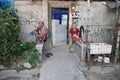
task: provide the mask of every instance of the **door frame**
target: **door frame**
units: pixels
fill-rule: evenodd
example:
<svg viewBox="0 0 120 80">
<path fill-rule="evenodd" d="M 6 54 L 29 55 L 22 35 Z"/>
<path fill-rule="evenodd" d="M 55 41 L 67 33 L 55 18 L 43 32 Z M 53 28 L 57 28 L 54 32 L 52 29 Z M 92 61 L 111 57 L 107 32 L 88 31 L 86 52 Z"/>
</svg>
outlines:
<svg viewBox="0 0 120 80">
<path fill-rule="evenodd" d="M 52 14 L 52 8 L 67 8 L 68 9 L 68 13 L 67 26 L 67 35 L 66 33 L 67 37 L 66 43 L 68 43 L 66 45 L 70 44 L 69 43 L 69 17 L 70 13 L 69 15 L 70 11 L 70 8 L 68 7 L 51 7 L 49 3 L 48 12 L 49 17 L 48 15 L 49 18 L 48 19 L 48 24 L 50 28 L 49 28 L 51 35 L 51 39 L 50 37 L 51 41 L 51 46 L 54 47 L 53 45 L 52 36 L 53 38 L 52 33 L 52 16 L 51 18 Z"/>
</svg>

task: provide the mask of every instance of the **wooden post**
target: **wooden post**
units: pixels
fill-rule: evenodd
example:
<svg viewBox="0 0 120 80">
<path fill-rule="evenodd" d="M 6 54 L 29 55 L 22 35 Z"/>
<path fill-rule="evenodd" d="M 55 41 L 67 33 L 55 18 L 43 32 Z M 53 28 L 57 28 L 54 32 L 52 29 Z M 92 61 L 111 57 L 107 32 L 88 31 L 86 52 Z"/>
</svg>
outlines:
<svg viewBox="0 0 120 80">
<path fill-rule="evenodd" d="M 119 0 L 116 0 L 116 22 L 117 20 L 116 28 L 117 32 L 116 30 L 116 39 L 117 37 L 116 41 L 116 45 L 115 58 L 114 62 L 117 62 L 118 57 L 118 53 L 119 43 L 119 38 L 118 31 L 120 26 L 119 19 L 119 2 L 118 4 Z"/>
<path fill-rule="evenodd" d="M 115 32 L 117 32 L 116 35 L 117 38 L 116 45 L 115 57 L 115 61 L 113 62 L 117 62 L 118 56 L 119 44 L 120 46 L 119 41 L 120 43 L 119 36 L 119 31 L 120 23 L 117 23 L 116 28 L 117 31 Z"/>
<path fill-rule="evenodd" d="M 119 23 L 118 25 L 119 19 L 119 14 L 118 9 L 119 11 L 118 6 L 119 8 L 118 1 L 119 0 L 116 0 L 116 24 L 113 35 L 114 36 L 113 39 L 112 47 L 111 56 L 112 60 L 111 58 L 112 62 L 117 62 L 117 52 L 116 54 L 117 50 L 117 44 L 118 40 L 117 42 L 118 36 L 118 27 Z"/>
</svg>

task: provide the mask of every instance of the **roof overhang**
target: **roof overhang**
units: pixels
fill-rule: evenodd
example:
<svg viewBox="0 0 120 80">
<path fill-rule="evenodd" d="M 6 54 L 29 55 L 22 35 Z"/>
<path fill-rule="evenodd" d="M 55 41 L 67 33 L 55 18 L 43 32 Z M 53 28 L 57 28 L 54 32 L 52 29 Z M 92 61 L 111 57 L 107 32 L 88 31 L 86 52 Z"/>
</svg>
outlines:
<svg viewBox="0 0 120 80">
<path fill-rule="evenodd" d="M 117 5 L 115 1 L 106 1 L 106 4 L 109 8 L 113 9 L 117 7 Z M 120 1 L 118 1 L 118 7 L 120 7 Z"/>
</svg>

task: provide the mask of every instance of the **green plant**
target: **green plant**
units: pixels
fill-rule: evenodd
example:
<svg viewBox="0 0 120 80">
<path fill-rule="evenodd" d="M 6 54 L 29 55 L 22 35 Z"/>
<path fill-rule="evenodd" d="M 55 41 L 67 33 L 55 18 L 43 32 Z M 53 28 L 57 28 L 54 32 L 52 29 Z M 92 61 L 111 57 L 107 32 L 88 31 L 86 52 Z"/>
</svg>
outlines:
<svg viewBox="0 0 120 80">
<path fill-rule="evenodd" d="M 18 17 L 16 14 L 16 12 L 13 8 L 7 7 L 3 7 L 5 8 L 0 8 L 0 39 L 1 37 L 0 42 L 0 64 L 5 65 L 3 66 L 9 67 L 14 63 L 18 63 L 19 59 L 18 61 L 19 57 L 24 57 L 25 61 L 31 63 L 34 68 L 36 65 L 39 61 L 39 54 L 35 49 L 35 47 L 36 43 L 34 42 L 28 42 L 24 44 L 18 39 L 18 36 L 20 29 Z"/>
<path fill-rule="evenodd" d="M 23 44 L 23 48 L 22 46 L 23 50 L 28 50 L 34 48 L 36 44 L 35 42 L 25 42 L 27 43 Z"/>
<path fill-rule="evenodd" d="M 4 8 L 0 8 L 0 39 L 1 37 L 0 42 L 0 64 L 2 64 L 6 66 L 9 66 L 13 60 L 14 62 L 18 57 L 19 56 L 21 55 L 22 46 L 20 45 L 22 44 L 18 39 L 18 35 L 20 30 L 19 21 L 17 16 L 15 12 L 16 12 L 13 8 L 7 7 L 2 7 Z M 2 63 L 3 62 L 5 63 Z"/>
<path fill-rule="evenodd" d="M 26 63 L 27 61 L 29 63 L 33 66 L 31 68 L 27 68 L 24 66 L 22 66 L 23 71 L 25 69 L 31 69 L 35 68 L 38 63 L 40 62 L 39 58 L 40 54 L 39 53 L 35 48 L 36 43 L 34 42 L 28 42 L 24 44 L 23 45 L 23 49 L 24 53 L 23 51 L 23 57 Z"/>
<path fill-rule="evenodd" d="M 39 56 L 40 56 L 38 51 L 33 48 L 27 51 L 25 51 L 24 56 L 25 61 L 30 63 L 32 66 L 33 67 L 34 67 L 38 64 L 36 63 L 39 63 Z"/>
</svg>

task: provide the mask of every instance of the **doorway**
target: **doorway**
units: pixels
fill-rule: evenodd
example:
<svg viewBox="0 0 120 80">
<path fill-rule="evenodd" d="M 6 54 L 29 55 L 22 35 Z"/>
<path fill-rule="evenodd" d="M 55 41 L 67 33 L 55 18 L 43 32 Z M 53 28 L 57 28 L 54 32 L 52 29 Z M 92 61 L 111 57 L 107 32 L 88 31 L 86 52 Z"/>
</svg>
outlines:
<svg viewBox="0 0 120 80">
<path fill-rule="evenodd" d="M 68 41 L 68 28 L 69 24 L 68 26 L 69 14 L 69 9 L 67 8 L 52 8 L 51 10 L 52 14 L 51 12 L 52 24 L 52 45 L 55 46 L 60 46 L 67 45 Z"/>
</svg>

